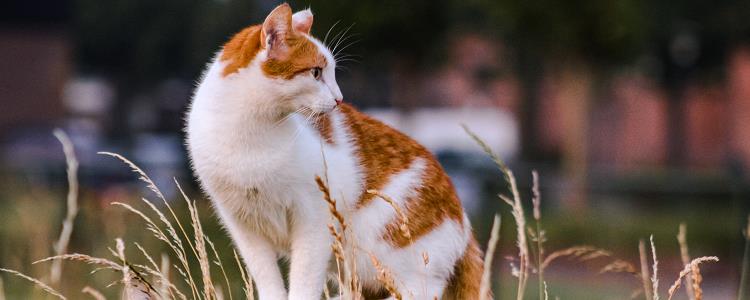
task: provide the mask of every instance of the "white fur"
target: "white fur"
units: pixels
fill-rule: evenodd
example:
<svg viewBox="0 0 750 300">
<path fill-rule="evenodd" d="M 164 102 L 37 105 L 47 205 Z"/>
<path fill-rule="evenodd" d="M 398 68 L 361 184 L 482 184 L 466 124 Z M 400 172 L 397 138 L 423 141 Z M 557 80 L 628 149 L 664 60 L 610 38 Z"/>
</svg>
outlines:
<svg viewBox="0 0 750 300">
<path fill-rule="evenodd" d="M 339 202 L 339 208 L 351 225 L 354 246 L 358 246 L 357 269 L 365 286 L 376 288 L 380 287 L 368 254 L 374 254 L 394 276 L 400 289 L 415 299 L 430 299 L 441 294 L 456 262 L 466 248 L 470 230 L 449 219 L 407 247 L 398 249 L 382 239 L 385 225 L 395 218 L 393 208 L 377 198 L 370 205 L 358 210 L 353 208 L 363 189 L 363 172 L 355 154 L 356 149 L 342 120 L 344 116 L 333 109 L 341 94 L 335 78 L 335 62 L 330 52 L 317 40 L 311 38 L 328 60 L 320 82 L 305 73 L 288 80 L 272 79 L 262 74 L 258 65 L 268 57 L 262 49 L 249 66 L 225 77 L 221 75 L 224 63 L 216 59 L 209 65 L 195 93 L 187 119 L 187 142 L 193 167 L 204 189 L 210 196 L 220 217 L 233 239 L 258 287 L 260 299 L 320 299 L 331 255 L 331 238 L 326 227 L 331 221 L 327 206 L 313 179 L 316 175 L 325 176 L 324 157 L 332 196 Z M 425 161 L 417 158 L 407 170 L 392 175 L 382 192 L 391 196 L 400 206 L 421 185 Z M 303 115 L 295 114 L 285 117 L 302 106 L 321 112 L 330 112 L 335 144 L 325 144 Z M 286 291 L 277 262 L 278 257 L 290 258 L 290 290 Z M 426 267 L 421 258 L 427 252 L 430 262 Z"/>
</svg>

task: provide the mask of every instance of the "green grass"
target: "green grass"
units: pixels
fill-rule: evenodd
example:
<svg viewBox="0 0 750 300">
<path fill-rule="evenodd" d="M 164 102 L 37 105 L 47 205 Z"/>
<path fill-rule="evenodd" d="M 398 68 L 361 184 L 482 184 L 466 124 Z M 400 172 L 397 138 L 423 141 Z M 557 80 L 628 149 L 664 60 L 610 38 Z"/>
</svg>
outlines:
<svg viewBox="0 0 750 300">
<path fill-rule="evenodd" d="M 108 298 L 118 298 L 123 290 L 118 283 L 126 266 L 143 274 L 143 281 L 158 285 L 162 280 L 147 273 L 149 258 L 137 249 L 136 241 L 156 261 L 164 254 L 170 255 L 169 282 L 189 298 L 212 299 L 211 288 L 222 291 L 224 299 L 245 297 L 245 285 L 230 241 L 200 193 L 188 192 L 187 198 L 163 199 L 159 190 L 142 194 L 136 185 L 112 187 L 104 192 L 82 189 L 78 200 L 79 209 L 67 253 L 80 253 L 111 260 L 113 265 L 122 266 L 91 273 L 96 267 L 80 262 L 64 262 L 61 282 L 51 286 L 72 299 L 81 299 L 84 286 L 94 287 Z M 731 275 L 713 276 L 722 271 L 736 269 L 742 256 L 736 253 L 742 250 L 741 224 L 728 207 L 707 205 L 693 208 L 643 210 L 601 206 L 594 207 L 584 215 L 555 211 L 542 210 L 542 221 L 546 238 L 544 245 L 546 255 L 569 246 L 589 245 L 610 250 L 608 256 L 595 259 L 560 259 L 544 272 L 550 299 L 626 299 L 641 286 L 639 281 L 622 274 L 597 274 L 600 269 L 617 257 L 638 266 L 638 240 L 653 234 L 659 254 L 661 286 L 660 294 L 664 294 L 682 268 L 676 238 L 678 225 L 684 221 L 688 226 L 688 239 L 692 257 L 717 254 L 723 260 L 704 269 L 705 283 L 738 280 Z M 51 247 L 59 235 L 62 221 L 66 214 L 65 189 L 53 189 L 8 177 L 0 186 L 0 268 L 14 269 L 48 283 L 50 262 L 31 263 L 56 254 Z M 528 240 L 529 268 L 525 269 L 528 281 L 524 299 L 536 299 L 539 294 L 535 270 L 537 245 L 532 234 L 535 229 L 531 201 L 521 196 L 516 203 L 522 203 L 529 231 L 516 229 L 509 207 L 499 199 L 486 199 L 486 215 L 475 217 L 474 224 L 480 240 L 489 238 L 490 213 L 499 212 L 504 216 L 498 249 L 494 259 L 492 283 L 497 299 L 512 299 L 517 297 L 517 279 L 512 276 L 506 256 L 518 261 L 517 241 L 522 234 Z M 28 282 L 2 274 L 6 298 L 10 299 L 43 298 L 45 294 Z M 153 230 L 167 232 L 172 225 L 178 238 L 166 234 L 166 241 L 160 240 L 148 229 L 148 222 L 139 213 L 154 221 Z M 181 275 L 176 269 L 187 265 L 189 276 Z M 115 242 L 117 237 L 124 241 L 122 254 Z M 112 202 L 120 202 L 135 209 L 135 214 L 122 205 L 111 205 Z M 205 240 L 207 236 L 217 248 L 215 254 Z M 154 209 L 142 200 L 143 196 L 150 199 Z M 497 159 L 499 168 L 506 171 L 504 164 Z M 509 181 L 514 177 L 508 172 L 504 178 Z M 175 248 L 176 239 L 181 240 L 182 246 Z M 166 222 L 160 220 L 160 213 L 165 214 Z M 209 270 L 211 283 L 206 284 Z M 215 262 L 222 262 L 223 270 Z M 151 183 L 144 173 L 146 183 Z"/>
</svg>

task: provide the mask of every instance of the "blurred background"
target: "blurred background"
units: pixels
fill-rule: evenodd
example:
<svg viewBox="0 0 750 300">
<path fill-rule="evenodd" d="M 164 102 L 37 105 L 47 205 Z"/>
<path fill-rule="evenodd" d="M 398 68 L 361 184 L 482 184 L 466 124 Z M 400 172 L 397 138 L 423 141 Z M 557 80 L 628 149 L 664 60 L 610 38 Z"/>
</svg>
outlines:
<svg viewBox="0 0 750 300">
<path fill-rule="evenodd" d="M 704 268 L 706 299 L 732 299 L 737 293 L 744 242 L 742 233 L 750 207 L 750 2 L 738 0 L 697 1 L 630 0 L 516 1 L 452 0 L 430 1 L 320 1 L 290 1 L 295 10 L 311 7 L 315 15 L 313 35 L 335 41 L 350 55 L 337 75 L 345 100 L 414 137 L 435 152 L 453 179 L 481 240 L 486 242 L 493 213 L 501 212 L 504 217 L 497 271 L 499 296 L 512 293 L 513 279 L 504 256 L 514 254 L 514 229 L 507 207 L 495 195 L 508 190 L 498 170 L 459 126 L 465 123 L 509 163 L 519 180 L 523 198 L 528 199 L 532 168 L 540 172 L 544 223 L 549 249 L 585 244 L 609 249 L 617 256 L 637 262 L 637 240 L 654 234 L 665 282 L 673 281 L 682 266 L 675 237 L 679 222 L 686 222 L 691 255 L 719 255 L 721 262 Z M 49 255 L 65 212 L 65 162 L 61 148 L 50 132 L 58 126 L 71 135 L 80 164 L 82 212 L 77 220 L 69 251 L 107 255 L 106 248 L 117 235 L 143 241 L 149 233 L 132 227 L 137 218 L 109 205 L 113 201 L 134 202 L 147 193 L 123 164 L 95 152 L 114 151 L 132 159 L 151 175 L 169 199 L 176 196 L 174 177 L 201 203 L 209 234 L 223 250 L 230 246 L 196 186 L 186 159 L 182 129 L 185 110 L 202 69 L 229 37 L 247 25 L 259 23 L 278 2 L 263 0 L 9 0 L 0 5 L 0 265 L 36 274 L 48 267 L 29 263 Z M 596 265 L 563 262 L 549 271 L 550 294 L 573 299 L 625 299 L 638 284 L 623 276 L 600 274 Z M 106 280 L 86 275 L 85 266 L 70 265 L 81 278 L 67 278 L 66 290 L 76 291 L 89 282 Z M 29 285 L 9 285 L 6 277 L 5 292 L 22 298 L 33 294 Z"/>
</svg>

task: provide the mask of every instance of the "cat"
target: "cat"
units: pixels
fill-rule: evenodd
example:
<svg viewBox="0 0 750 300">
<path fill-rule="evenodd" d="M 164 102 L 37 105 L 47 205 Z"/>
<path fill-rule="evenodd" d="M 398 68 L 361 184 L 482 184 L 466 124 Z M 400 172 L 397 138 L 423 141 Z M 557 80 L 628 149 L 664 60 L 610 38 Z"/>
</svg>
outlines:
<svg viewBox="0 0 750 300">
<path fill-rule="evenodd" d="M 320 299 L 331 265 L 333 240 L 327 227 L 332 221 L 327 204 L 315 181 L 317 175 L 325 178 L 351 233 L 352 245 L 359 245 L 355 262 L 363 290 L 370 294 L 388 296 L 369 255 L 374 256 L 391 275 L 398 291 L 407 299 L 478 299 L 483 266 L 481 251 L 450 180 L 435 158 L 423 147 L 405 135 L 367 116 L 345 103 L 335 77 L 336 62 L 329 48 L 309 34 L 314 17 L 309 9 L 293 13 L 289 5 L 283 4 L 274 9 L 261 24 L 247 27 L 229 40 L 208 65 L 194 93 L 186 119 L 186 139 L 192 167 L 255 281 L 260 299 Z M 398 228 L 402 223 L 389 203 L 368 193 L 367 189 L 375 189 L 392 198 L 408 217 L 409 238 Z M 286 257 L 290 262 L 288 293 L 277 261 Z"/>
</svg>

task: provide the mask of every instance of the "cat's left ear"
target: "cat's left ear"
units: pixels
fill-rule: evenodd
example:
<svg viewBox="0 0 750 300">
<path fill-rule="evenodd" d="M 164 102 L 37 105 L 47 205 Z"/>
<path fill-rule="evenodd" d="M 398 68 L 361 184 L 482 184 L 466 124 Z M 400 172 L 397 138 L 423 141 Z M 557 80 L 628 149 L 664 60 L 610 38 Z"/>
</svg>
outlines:
<svg viewBox="0 0 750 300">
<path fill-rule="evenodd" d="M 308 34 L 310 33 L 311 28 L 313 21 L 313 15 L 310 9 L 307 9 L 300 11 L 293 14 L 292 19 L 293 26 L 296 31 Z"/>
<path fill-rule="evenodd" d="M 267 49 L 268 57 L 274 59 L 282 59 L 287 55 L 289 48 L 286 41 L 287 37 L 292 33 L 292 11 L 289 5 L 285 3 L 276 7 L 266 18 L 262 26 L 261 42 L 263 47 Z"/>
</svg>

